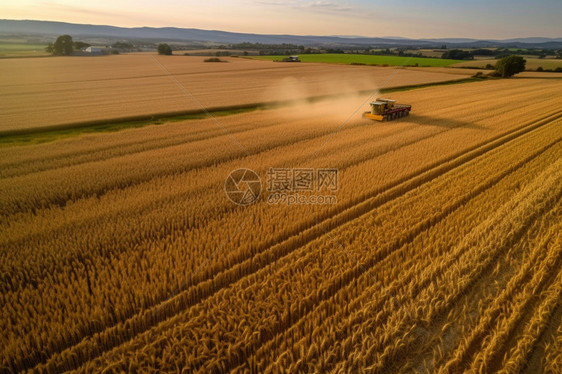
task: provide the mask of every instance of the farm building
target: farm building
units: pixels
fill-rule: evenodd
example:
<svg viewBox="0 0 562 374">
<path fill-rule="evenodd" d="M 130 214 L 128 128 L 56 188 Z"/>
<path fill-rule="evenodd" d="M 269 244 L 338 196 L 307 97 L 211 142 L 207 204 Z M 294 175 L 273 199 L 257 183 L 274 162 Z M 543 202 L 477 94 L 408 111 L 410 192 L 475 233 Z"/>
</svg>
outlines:
<svg viewBox="0 0 562 374">
<path fill-rule="evenodd" d="M 99 55 L 103 54 L 106 49 L 105 47 L 95 47 L 89 46 L 91 47 L 88 47 L 84 50 L 86 53 Z"/>
</svg>

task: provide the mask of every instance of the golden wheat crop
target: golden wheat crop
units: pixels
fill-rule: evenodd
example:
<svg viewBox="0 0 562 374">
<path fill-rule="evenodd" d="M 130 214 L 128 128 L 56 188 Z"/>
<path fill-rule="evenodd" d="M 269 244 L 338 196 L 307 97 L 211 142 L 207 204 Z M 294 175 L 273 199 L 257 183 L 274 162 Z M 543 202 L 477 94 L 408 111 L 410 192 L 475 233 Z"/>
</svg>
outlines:
<svg viewBox="0 0 562 374">
<path fill-rule="evenodd" d="M 0 148 L 0 290 L 1 366 L 8 371 L 121 371 L 145 370 L 202 372 L 251 371 L 395 371 L 408 369 L 450 372 L 461 370 L 532 370 L 532 365 L 559 368 L 560 229 L 562 170 L 560 83 L 555 80 L 512 79 L 419 89 L 392 95 L 415 106 L 411 117 L 396 122 L 374 123 L 351 115 L 365 98 L 350 96 L 344 100 L 250 112 L 214 119 L 192 120 L 103 134 L 93 134 L 42 144 Z M 264 179 L 270 167 L 338 168 L 340 181 L 335 205 L 270 205 L 263 196 L 252 206 L 236 206 L 225 197 L 224 182 L 231 170 L 248 166 Z M 235 61 L 228 67 L 207 73 L 219 77 L 249 74 L 264 63 Z M 134 80 L 140 71 L 119 68 L 108 75 L 108 81 Z M 180 56 L 166 66 L 180 81 L 188 77 Z M 273 64 L 268 74 L 278 78 L 288 66 Z M 162 79 L 155 67 L 146 73 L 148 79 Z M 89 78 L 97 85 L 101 80 L 98 71 Z M 544 346 L 544 359 L 536 353 L 536 346 Z M 192 62 L 194 71 L 205 68 Z"/>
</svg>

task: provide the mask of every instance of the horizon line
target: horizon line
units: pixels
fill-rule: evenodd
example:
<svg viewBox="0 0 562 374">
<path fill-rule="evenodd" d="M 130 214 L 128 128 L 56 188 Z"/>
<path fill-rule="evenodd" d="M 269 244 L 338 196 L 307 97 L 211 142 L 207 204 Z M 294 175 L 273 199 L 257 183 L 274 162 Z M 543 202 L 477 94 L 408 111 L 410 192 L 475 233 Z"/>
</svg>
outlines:
<svg viewBox="0 0 562 374">
<path fill-rule="evenodd" d="M 489 38 L 455 37 L 424 37 L 416 38 L 397 36 L 372 36 L 350 35 L 328 35 L 306 34 L 280 34 L 266 33 L 246 32 L 230 31 L 214 29 L 206 29 L 190 27 L 172 26 L 149 26 L 145 25 L 141 26 L 134 26 L 130 27 L 105 24 L 81 23 L 77 23 L 62 21 L 39 19 L 11 19 L 1 18 L 0 21 L 19 21 L 46 22 L 59 23 L 73 25 L 111 27 L 126 29 L 135 29 L 142 28 L 163 29 L 170 28 L 188 30 L 197 30 L 213 32 L 221 32 L 238 34 L 272 36 L 288 36 L 311 37 L 333 37 L 345 39 L 369 39 L 373 38 L 388 39 L 398 39 L 419 41 L 441 39 L 464 39 L 474 41 L 506 41 L 516 39 L 531 39 L 535 38 L 548 39 L 562 39 L 562 36 L 557 37 L 539 36 L 530 36 L 512 37 L 504 39 Z"/>
</svg>

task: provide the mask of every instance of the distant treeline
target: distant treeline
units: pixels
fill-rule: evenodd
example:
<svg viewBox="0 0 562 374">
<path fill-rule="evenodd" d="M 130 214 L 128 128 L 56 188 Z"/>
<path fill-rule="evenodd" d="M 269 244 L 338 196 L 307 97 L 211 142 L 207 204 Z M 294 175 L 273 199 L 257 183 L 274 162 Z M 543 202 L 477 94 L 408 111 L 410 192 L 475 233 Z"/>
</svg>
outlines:
<svg viewBox="0 0 562 374">
<path fill-rule="evenodd" d="M 341 54 L 347 53 L 406 57 L 435 58 L 423 54 L 421 50 L 430 48 L 413 48 L 409 47 L 387 48 L 382 48 L 368 47 L 363 49 L 353 48 L 337 48 L 305 47 L 304 45 L 282 44 L 273 44 L 251 43 L 247 42 L 228 45 L 221 45 L 217 48 L 224 51 L 217 52 L 217 56 L 227 56 L 232 54 L 227 50 L 257 51 L 259 55 L 288 55 L 328 53 Z M 444 45 L 440 47 L 433 49 L 436 52 L 442 52 L 440 57 L 444 59 L 465 60 L 472 60 L 476 56 L 486 56 L 497 59 L 512 55 L 529 55 L 544 58 L 547 56 L 555 56 L 562 59 L 562 50 L 546 49 L 519 49 L 497 48 L 459 49 L 449 49 Z"/>
<path fill-rule="evenodd" d="M 434 50 L 435 52 L 444 51 L 440 57 L 444 59 L 465 60 L 472 60 L 476 56 L 488 56 L 491 58 L 500 59 L 507 56 L 514 55 L 527 55 L 536 56 L 539 58 L 544 58 L 547 56 L 555 56 L 558 58 L 562 58 L 562 50 L 544 49 L 516 49 L 498 48 L 458 49 L 449 49 L 444 45 Z M 364 53 L 378 55 L 402 56 L 407 57 L 430 57 L 422 54 L 420 50 L 426 48 L 385 48 L 387 49 L 373 50 L 366 49 Z M 334 52 L 327 51 L 326 53 L 347 53 L 344 51 Z M 361 52 L 353 52 L 357 53 Z"/>
<path fill-rule="evenodd" d="M 219 49 L 226 49 L 226 48 L 238 50 L 247 50 L 258 51 L 260 55 L 283 55 L 302 54 L 321 53 L 321 50 L 308 47 L 308 48 L 303 45 L 287 44 L 288 43 L 276 44 L 269 44 L 255 43 L 246 42 L 242 43 L 238 43 L 232 44 L 228 46 L 220 46 Z"/>
<path fill-rule="evenodd" d="M 217 48 L 222 49 L 227 49 L 251 51 L 257 51 L 261 55 L 281 55 L 304 54 L 329 53 L 345 53 L 398 56 L 411 57 L 427 57 L 420 50 L 429 48 L 409 47 L 385 48 L 368 47 L 359 49 L 356 47 L 347 47 L 329 48 L 315 47 L 313 48 L 302 45 L 286 44 L 272 44 L 252 43 L 247 42 L 228 45 L 222 45 Z M 435 48 L 436 51 L 443 51 L 441 58 L 445 59 L 466 60 L 474 59 L 475 56 L 489 56 L 492 58 L 499 59 L 511 55 L 531 55 L 540 58 L 544 58 L 547 56 L 557 56 L 557 58 L 562 58 L 562 50 L 534 48 L 536 49 L 492 48 L 460 49 L 447 49 L 446 44 Z"/>
<path fill-rule="evenodd" d="M 472 59 L 476 56 L 489 56 L 498 59 L 511 55 L 527 55 L 536 56 L 539 58 L 544 58 L 547 56 L 557 56 L 558 58 L 562 58 L 562 50 L 544 49 L 516 49 L 499 48 L 495 49 L 477 49 L 467 50 L 455 49 L 449 50 L 443 53 L 442 58 L 447 59 L 452 59 L 463 60 Z"/>
</svg>

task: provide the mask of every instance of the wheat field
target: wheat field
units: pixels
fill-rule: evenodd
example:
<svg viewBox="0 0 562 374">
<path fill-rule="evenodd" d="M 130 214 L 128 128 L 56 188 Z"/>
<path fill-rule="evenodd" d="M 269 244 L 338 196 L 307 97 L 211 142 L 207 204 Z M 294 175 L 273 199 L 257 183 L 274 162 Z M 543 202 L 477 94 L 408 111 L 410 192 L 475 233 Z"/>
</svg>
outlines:
<svg viewBox="0 0 562 374">
<path fill-rule="evenodd" d="M 527 78 L 487 81 L 394 92 L 393 99 L 413 105 L 412 116 L 388 123 L 371 122 L 359 116 L 366 97 L 360 95 L 215 118 L 173 122 L 110 133 L 89 134 L 48 143 L 0 148 L 0 330 L 0 372 L 214 372 L 218 373 L 299 372 L 560 372 L 562 365 L 562 101 L 560 80 Z M 95 106 L 79 104 L 102 97 L 104 87 L 124 87 L 123 82 L 145 73 L 146 85 L 123 88 L 137 92 L 126 111 L 177 110 L 186 99 L 148 56 L 139 56 L 146 66 L 127 69 L 119 63 L 105 73 L 92 58 L 90 89 L 82 94 L 75 88 L 85 83 L 79 73 L 59 85 L 42 76 L 28 75 L 26 84 L 13 79 L 10 87 L 42 109 L 54 106 L 43 89 L 55 86 L 74 100 L 72 122 L 95 118 Z M 300 67 L 232 59 L 230 64 L 189 63 L 191 73 L 203 68 L 212 78 L 209 84 L 194 83 L 193 94 L 206 105 L 231 97 L 229 104 L 264 100 L 259 96 L 288 69 L 297 69 L 310 93 L 334 93 L 337 86 L 365 89 L 374 83 L 360 79 L 366 67 Z M 338 170 L 337 204 L 268 204 L 265 180 L 271 168 L 329 168 Z M 225 195 L 225 181 L 231 170 L 250 168 L 262 178 L 262 196 L 250 206 L 234 205 Z M 403 70 L 388 85 L 414 84 L 451 79 L 446 73 Z M 10 114 L 2 129 L 38 124 L 21 109 L 25 102 L 2 102 Z M 194 81 L 179 55 L 165 67 L 187 88 Z M 378 84 L 395 70 L 369 68 Z M 55 108 L 42 115 L 41 125 L 57 125 Z M 103 107 L 105 116 L 122 109 L 112 103 L 113 90 Z M 144 90 L 168 99 L 150 106 Z M 257 75 L 264 77 L 239 90 L 242 83 Z"/>
<path fill-rule="evenodd" d="M 71 58 L 57 57 L 46 59 L 0 59 L 0 70 L 11 73 L 0 76 L 0 133 L 12 130 L 41 128 L 82 123 L 100 120 L 189 111 L 284 101 L 316 96 L 352 93 L 357 91 L 462 79 L 457 75 L 441 71 L 432 71 L 417 72 L 404 69 L 378 68 L 359 66 L 331 66 L 324 64 L 288 64 L 258 61 L 239 58 L 227 58 L 228 63 L 204 63 L 204 57 L 182 56 L 153 56 L 149 54 L 132 54 L 95 58 L 75 57 Z"/>
</svg>

